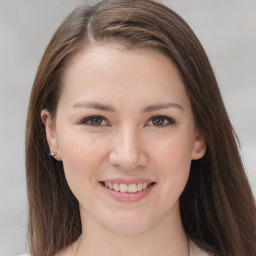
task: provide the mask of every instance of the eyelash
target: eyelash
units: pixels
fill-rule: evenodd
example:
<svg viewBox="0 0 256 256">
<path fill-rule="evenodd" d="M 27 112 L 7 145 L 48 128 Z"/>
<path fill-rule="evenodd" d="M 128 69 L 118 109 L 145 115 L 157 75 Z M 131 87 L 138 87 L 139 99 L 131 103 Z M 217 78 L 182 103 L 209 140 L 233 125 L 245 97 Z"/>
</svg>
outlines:
<svg viewBox="0 0 256 256">
<path fill-rule="evenodd" d="M 107 119 L 102 116 L 98 115 L 93 115 L 95 116 L 90 116 L 83 119 L 82 119 L 80 123 L 86 125 L 95 127 L 108 126 L 109 126 L 109 121 L 108 123 Z M 153 124 L 148 126 L 154 126 L 157 128 L 164 128 L 164 127 L 177 124 L 175 120 L 174 119 L 167 116 L 161 115 L 157 115 L 152 117 L 147 121 L 147 123 L 152 122 L 157 119 L 161 119 L 163 120 L 163 124 L 161 125 L 155 125 Z M 102 125 L 102 124 L 92 124 L 93 118 L 96 122 L 98 118 L 101 122 L 102 123 L 103 121 L 107 124 Z M 167 124 L 166 122 L 167 120 Z"/>
</svg>

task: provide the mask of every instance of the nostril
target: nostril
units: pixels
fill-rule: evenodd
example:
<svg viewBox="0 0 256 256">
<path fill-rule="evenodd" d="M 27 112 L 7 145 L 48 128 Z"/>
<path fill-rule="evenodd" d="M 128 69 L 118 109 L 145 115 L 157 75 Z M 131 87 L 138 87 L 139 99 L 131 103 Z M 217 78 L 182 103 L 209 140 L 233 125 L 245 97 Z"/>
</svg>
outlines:
<svg viewBox="0 0 256 256">
<path fill-rule="evenodd" d="M 132 149 L 129 148 L 129 146 L 125 146 L 125 144 L 122 148 L 120 144 L 119 147 L 112 150 L 109 155 L 109 161 L 115 168 L 128 171 L 134 170 L 138 167 L 142 167 L 147 165 L 148 163 L 148 157 L 146 153 L 136 148 Z"/>
</svg>

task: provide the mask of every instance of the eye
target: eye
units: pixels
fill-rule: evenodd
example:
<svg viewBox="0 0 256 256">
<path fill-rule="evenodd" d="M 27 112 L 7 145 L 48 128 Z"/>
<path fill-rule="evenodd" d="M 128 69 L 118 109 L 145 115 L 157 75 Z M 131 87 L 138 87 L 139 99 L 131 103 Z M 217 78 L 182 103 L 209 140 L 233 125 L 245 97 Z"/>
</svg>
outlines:
<svg viewBox="0 0 256 256">
<path fill-rule="evenodd" d="M 175 120 L 167 116 L 163 116 L 159 115 L 160 116 L 156 116 L 152 117 L 148 123 L 149 126 L 163 127 L 171 125 L 176 124 Z"/>
<path fill-rule="evenodd" d="M 109 124 L 104 117 L 100 116 L 91 116 L 87 117 L 81 121 L 81 125 L 82 124 L 93 126 L 108 126 Z"/>
</svg>

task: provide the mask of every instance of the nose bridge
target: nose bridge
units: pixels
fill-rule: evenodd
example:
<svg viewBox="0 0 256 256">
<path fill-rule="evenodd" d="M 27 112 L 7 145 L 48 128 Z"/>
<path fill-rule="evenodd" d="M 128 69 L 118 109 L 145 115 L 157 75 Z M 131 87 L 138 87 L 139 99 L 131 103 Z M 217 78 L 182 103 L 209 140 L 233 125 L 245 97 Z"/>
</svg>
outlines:
<svg viewBox="0 0 256 256">
<path fill-rule="evenodd" d="M 121 168 L 125 170 L 134 170 L 137 166 L 141 166 L 146 165 L 147 159 L 141 143 L 141 135 L 139 130 L 134 127 L 129 126 L 125 126 L 120 129 L 116 132 L 114 140 L 113 138 L 112 150 L 110 154 L 110 162 L 115 165 L 117 165 Z"/>
<path fill-rule="evenodd" d="M 120 149 L 122 153 L 123 150 L 123 155 L 124 157 L 127 156 L 131 158 L 132 159 L 138 156 L 139 146 L 137 143 L 139 144 L 139 137 L 135 129 L 130 129 L 126 128 L 128 129 L 123 129 L 123 131 L 121 134 L 120 138 L 122 141 L 122 146 Z"/>
</svg>

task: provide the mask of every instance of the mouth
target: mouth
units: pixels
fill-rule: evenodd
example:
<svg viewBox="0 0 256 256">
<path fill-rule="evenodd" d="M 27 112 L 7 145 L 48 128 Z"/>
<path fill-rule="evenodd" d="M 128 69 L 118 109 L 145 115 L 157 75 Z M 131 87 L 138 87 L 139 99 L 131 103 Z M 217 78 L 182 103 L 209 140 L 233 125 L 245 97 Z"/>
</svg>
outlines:
<svg viewBox="0 0 256 256">
<path fill-rule="evenodd" d="M 146 190 L 150 187 L 154 186 L 157 183 L 155 182 L 147 182 L 131 183 L 131 184 L 112 182 L 104 181 L 100 181 L 101 185 L 111 190 L 122 193 L 130 193 L 132 194 Z"/>
</svg>

